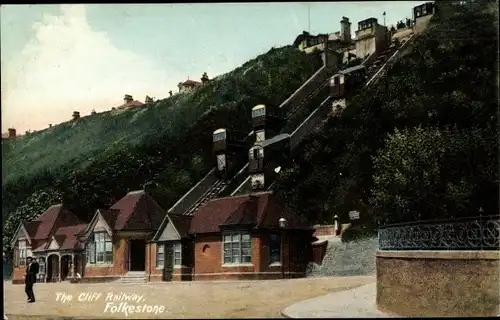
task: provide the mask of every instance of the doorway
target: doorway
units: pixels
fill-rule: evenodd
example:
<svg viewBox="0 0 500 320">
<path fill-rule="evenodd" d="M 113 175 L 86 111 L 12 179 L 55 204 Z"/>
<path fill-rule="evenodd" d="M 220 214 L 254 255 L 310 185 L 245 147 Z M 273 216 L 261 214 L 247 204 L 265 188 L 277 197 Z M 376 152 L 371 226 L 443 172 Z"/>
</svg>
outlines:
<svg viewBox="0 0 500 320">
<path fill-rule="evenodd" d="M 173 263 L 174 259 L 173 258 L 174 252 L 173 247 L 171 243 L 166 243 L 168 244 L 164 244 L 164 262 L 163 277 L 163 281 L 170 281 L 172 280 L 173 270 Z"/>
<path fill-rule="evenodd" d="M 146 248 L 146 244 L 145 240 L 141 239 L 134 239 L 129 241 L 129 260 L 130 264 L 129 271 L 145 271 Z"/>
</svg>

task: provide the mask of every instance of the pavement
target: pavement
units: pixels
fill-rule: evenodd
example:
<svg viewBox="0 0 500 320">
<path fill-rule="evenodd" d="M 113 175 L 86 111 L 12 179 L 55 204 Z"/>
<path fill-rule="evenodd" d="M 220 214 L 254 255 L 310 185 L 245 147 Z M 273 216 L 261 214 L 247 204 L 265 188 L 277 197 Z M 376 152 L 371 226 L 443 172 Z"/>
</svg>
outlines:
<svg viewBox="0 0 500 320">
<path fill-rule="evenodd" d="M 396 317 L 384 313 L 378 310 L 376 306 L 376 282 L 344 291 L 336 292 L 299 302 L 292 305 L 281 311 L 282 316 L 289 318 L 374 318 Z"/>
</svg>

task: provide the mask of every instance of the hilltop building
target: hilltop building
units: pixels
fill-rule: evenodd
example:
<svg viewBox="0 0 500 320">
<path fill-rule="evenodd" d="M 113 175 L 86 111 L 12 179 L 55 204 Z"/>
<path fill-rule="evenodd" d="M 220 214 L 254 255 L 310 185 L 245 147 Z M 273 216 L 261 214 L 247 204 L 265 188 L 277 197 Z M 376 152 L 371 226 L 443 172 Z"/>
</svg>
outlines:
<svg viewBox="0 0 500 320">
<path fill-rule="evenodd" d="M 137 100 L 134 100 L 132 96 L 127 94 L 124 97 L 124 103 L 121 105 L 116 107 L 116 109 L 127 109 L 132 108 L 139 107 L 144 105 L 145 104 Z"/>
<path fill-rule="evenodd" d="M 298 46 L 299 50 L 309 53 L 313 52 L 314 50 L 318 50 L 323 51 L 325 48 L 325 41 L 326 43 L 326 47 L 332 50 L 342 48 L 352 43 L 351 34 L 351 24 L 347 17 L 343 17 L 340 23 L 341 25 L 341 30 L 334 33 L 326 34 L 319 34 L 315 36 L 309 34 L 309 33 L 305 31 L 293 42 Z"/>
<path fill-rule="evenodd" d="M 356 50 L 356 56 L 362 59 L 364 59 L 373 54 L 379 54 L 387 48 L 389 40 L 388 37 L 388 31 L 387 27 L 379 24 L 377 19 L 373 17 L 362 21 L 358 22 L 358 30 L 356 30 L 355 46 Z"/>
<path fill-rule="evenodd" d="M 3 133 L 2 136 L 2 141 L 7 140 L 16 139 L 14 138 L 18 137 L 16 133 L 16 129 L 14 128 L 9 128 L 7 133 Z"/>
<path fill-rule="evenodd" d="M 209 78 L 206 72 L 204 72 L 201 78 L 201 82 L 196 81 L 188 79 L 186 81 L 178 83 L 179 93 L 185 93 L 193 90 L 209 82 Z"/>
<path fill-rule="evenodd" d="M 78 111 L 74 111 L 72 115 L 72 120 L 75 121 L 79 119 L 80 119 L 80 112 Z"/>
<path fill-rule="evenodd" d="M 428 2 L 421 5 L 417 6 L 413 8 L 413 30 L 416 34 L 420 33 L 428 27 L 430 20 L 435 13 L 436 8 L 434 2 Z"/>
</svg>

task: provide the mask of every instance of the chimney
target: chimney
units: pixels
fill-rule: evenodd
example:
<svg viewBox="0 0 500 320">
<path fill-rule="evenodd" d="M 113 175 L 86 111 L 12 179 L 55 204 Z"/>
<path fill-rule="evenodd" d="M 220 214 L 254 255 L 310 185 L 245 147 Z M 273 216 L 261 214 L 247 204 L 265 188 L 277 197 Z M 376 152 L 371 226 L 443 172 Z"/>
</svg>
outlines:
<svg viewBox="0 0 500 320">
<path fill-rule="evenodd" d="M 74 111 L 72 116 L 73 120 L 77 120 L 80 118 L 80 114 L 79 111 Z"/>
<path fill-rule="evenodd" d="M 52 126 L 52 124 L 49 124 L 49 128 L 53 127 Z"/>
<path fill-rule="evenodd" d="M 340 23 L 341 23 L 341 39 L 345 41 L 346 42 L 351 42 L 351 23 L 350 23 L 348 18 L 347 17 L 343 17 Z"/>
<path fill-rule="evenodd" d="M 147 96 L 146 95 L 145 102 L 146 104 L 151 103 L 153 103 L 153 99 L 151 97 Z"/>
<path fill-rule="evenodd" d="M 129 103 L 133 101 L 133 97 L 130 95 L 126 94 L 124 97 L 124 103 Z"/>
<path fill-rule="evenodd" d="M 208 82 L 209 80 L 208 76 L 206 72 L 204 72 L 201 78 L 202 85 L 203 84 L 204 84 Z"/>
<path fill-rule="evenodd" d="M 16 129 L 14 128 L 9 128 L 8 130 L 8 134 L 9 138 L 15 138 L 16 136 Z"/>
</svg>

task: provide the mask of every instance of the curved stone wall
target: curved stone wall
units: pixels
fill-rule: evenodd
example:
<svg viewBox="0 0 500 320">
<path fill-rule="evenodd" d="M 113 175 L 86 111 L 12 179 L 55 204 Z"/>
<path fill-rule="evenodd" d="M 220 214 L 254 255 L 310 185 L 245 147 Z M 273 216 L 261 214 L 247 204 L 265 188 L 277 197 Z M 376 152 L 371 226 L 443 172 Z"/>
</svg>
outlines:
<svg viewBox="0 0 500 320">
<path fill-rule="evenodd" d="M 376 255 L 377 281 L 377 306 L 381 311 L 402 316 L 440 317 L 451 316 L 495 316 L 499 314 L 500 294 L 499 276 L 500 272 L 500 252 L 495 251 L 378 251 Z"/>
</svg>

